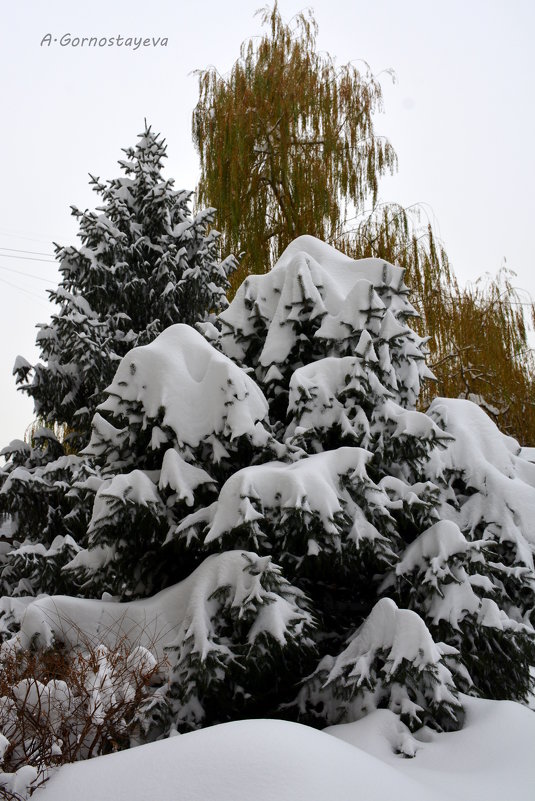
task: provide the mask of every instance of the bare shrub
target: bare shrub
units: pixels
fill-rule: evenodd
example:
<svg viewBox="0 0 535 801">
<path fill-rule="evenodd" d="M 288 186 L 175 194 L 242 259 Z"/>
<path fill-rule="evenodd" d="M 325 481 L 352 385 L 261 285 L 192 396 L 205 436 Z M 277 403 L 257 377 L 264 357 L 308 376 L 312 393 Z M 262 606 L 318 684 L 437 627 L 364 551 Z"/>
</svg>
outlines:
<svg viewBox="0 0 535 801">
<path fill-rule="evenodd" d="M 78 647 L 72 649 L 59 642 L 47 650 L 32 649 L 20 650 L 3 646 L 0 662 L 0 760 L 4 773 L 0 773 L 0 798 L 14 801 L 25 796 L 26 786 L 20 794 L 15 788 L 23 783 L 24 769 L 33 766 L 34 773 L 26 772 L 30 793 L 47 779 L 49 767 L 106 754 L 129 747 L 131 730 L 138 707 L 150 692 L 149 688 L 160 681 L 166 667 L 164 660 L 157 661 L 150 649 L 134 643 L 124 634 L 111 646 L 110 631 L 104 638 L 108 645 L 92 641 L 79 629 Z"/>
</svg>

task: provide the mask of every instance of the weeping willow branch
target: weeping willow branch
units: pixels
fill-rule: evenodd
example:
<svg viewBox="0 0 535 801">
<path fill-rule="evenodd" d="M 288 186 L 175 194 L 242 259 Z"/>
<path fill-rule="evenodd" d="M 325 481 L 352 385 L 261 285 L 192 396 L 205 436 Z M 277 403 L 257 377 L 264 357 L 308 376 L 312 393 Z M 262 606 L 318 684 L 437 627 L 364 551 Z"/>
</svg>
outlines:
<svg viewBox="0 0 535 801">
<path fill-rule="evenodd" d="M 311 12 L 299 13 L 288 26 L 283 21 L 276 5 L 261 12 L 261 20 L 268 33 L 243 43 L 240 57 L 224 79 L 213 67 L 199 72 L 199 100 L 192 115 L 193 138 L 202 163 L 197 202 L 218 208 L 215 225 L 221 232 L 223 250 L 244 253 L 241 269 L 234 282 L 237 287 L 247 273 L 264 273 L 292 239 L 305 232 L 329 241 L 345 223 L 349 208 L 362 207 L 367 197 L 376 202 L 379 176 L 395 170 L 398 158 L 388 140 L 375 134 L 372 115 L 383 107 L 381 86 L 367 64 L 337 67 L 331 56 L 316 51 L 317 26 Z"/>
</svg>

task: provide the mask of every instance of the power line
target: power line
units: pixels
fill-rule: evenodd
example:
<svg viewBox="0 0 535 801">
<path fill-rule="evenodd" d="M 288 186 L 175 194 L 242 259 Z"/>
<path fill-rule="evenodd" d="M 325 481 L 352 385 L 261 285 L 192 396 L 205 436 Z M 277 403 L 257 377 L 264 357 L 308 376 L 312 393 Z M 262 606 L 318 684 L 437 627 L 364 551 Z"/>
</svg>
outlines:
<svg viewBox="0 0 535 801">
<path fill-rule="evenodd" d="M 46 305 L 46 308 L 49 308 L 49 305 L 44 303 L 42 296 L 32 292 L 17 285 L 5 279 L 0 278 L 0 282 L 5 284 L 38 300 L 42 305 Z"/>
<path fill-rule="evenodd" d="M 7 236 L 11 238 L 20 239 L 27 241 L 40 242 L 47 243 L 45 244 L 50 244 L 50 240 L 46 240 L 42 238 L 31 237 L 20 234 L 14 233 L 5 229 L 0 229 L 0 234 L 3 236 Z"/>
<path fill-rule="evenodd" d="M 35 261 L 51 263 L 57 263 L 55 259 L 45 259 L 36 257 L 11 255 L 7 254 L 1 254 L 5 256 L 3 257 L 14 259 L 18 259 Z"/>
<path fill-rule="evenodd" d="M 35 255 L 39 255 L 53 257 L 49 252 L 39 252 L 31 250 L 20 249 L 16 248 L 11 248 L 0 246 L 0 250 L 2 250 L 19 253 L 23 253 Z"/>
<path fill-rule="evenodd" d="M 28 277 L 50 284 L 54 279 L 43 278 L 42 276 L 38 276 L 34 274 L 26 273 L 19 270 L 2 265 L 0 265 L 0 269 L 11 272 L 21 277 Z"/>
</svg>

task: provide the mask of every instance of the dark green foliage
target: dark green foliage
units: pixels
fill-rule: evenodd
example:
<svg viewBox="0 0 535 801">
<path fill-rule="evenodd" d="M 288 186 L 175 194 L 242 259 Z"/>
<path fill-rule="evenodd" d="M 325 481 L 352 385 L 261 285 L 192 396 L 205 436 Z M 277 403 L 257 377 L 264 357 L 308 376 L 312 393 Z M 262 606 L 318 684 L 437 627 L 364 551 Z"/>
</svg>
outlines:
<svg viewBox="0 0 535 801">
<path fill-rule="evenodd" d="M 219 262 L 218 232 L 209 229 L 214 219 L 214 210 L 208 209 L 192 216 L 188 206 L 192 192 L 174 190 L 174 180 L 166 180 L 162 173 L 167 145 L 147 126 L 135 147 L 124 150 L 127 158 L 119 162 L 124 175 L 104 183 L 92 176 L 90 183 L 101 203 L 94 212 L 71 207 L 80 227 L 81 246 L 56 247 L 56 256 L 63 279 L 58 288 L 49 294 L 59 310 L 50 323 L 40 325 L 37 340 L 43 361 L 32 367 L 22 358 L 16 365 L 17 380 L 23 391 L 33 398 L 37 415 L 47 420 L 68 425 L 67 440 L 76 450 L 87 443 L 91 420 L 122 357 L 133 347 L 146 344 L 171 324 L 182 321 L 192 325 L 226 306 L 227 276 L 235 266 L 234 258 Z"/>
</svg>

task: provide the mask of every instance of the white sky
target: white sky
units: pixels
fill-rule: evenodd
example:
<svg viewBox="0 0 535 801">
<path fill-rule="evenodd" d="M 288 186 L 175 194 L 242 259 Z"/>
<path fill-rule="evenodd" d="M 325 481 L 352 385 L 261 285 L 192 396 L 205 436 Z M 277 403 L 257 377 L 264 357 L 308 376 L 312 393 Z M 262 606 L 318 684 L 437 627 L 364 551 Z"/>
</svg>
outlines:
<svg viewBox="0 0 535 801">
<path fill-rule="evenodd" d="M 167 177 L 175 177 L 177 188 L 194 189 L 199 169 L 190 134 L 191 114 L 197 98 L 197 81 L 192 71 L 213 64 L 222 72 L 230 70 L 243 40 L 260 32 L 259 19 L 252 16 L 263 0 L 205 0 L 200 4 L 178 0 L 93 0 L 85 4 L 54 0 L 22 0 L 3 4 L 0 38 L 0 100 L 4 122 L 0 131 L 3 191 L 0 198 L 0 377 L 2 392 L 0 447 L 22 434 L 33 418 L 32 402 L 16 391 L 11 371 L 17 353 L 36 363 L 35 323 L 48 321 L 51 310 L 45 290 L 57 285 L 58 274 L 53 263 L 11 258 L 7 247 L 52 254 L 51 242 L 73 243 L 77 229 L 68 207 L 94 208 L 96 198 L 88 187 L 88 171 L 104 179 L 117 177 L 121 148 L 134 144 L 145 117 L 168 141 Z M 339 64 L 364 58 L 376 74 L 391 66 L 397 72 L 397 85 L 384 81 L 386 113 L 376 118 L 376 132 L 389 136 L 399 156 L 399 174 L 382 182 L 380 198 L 404 203 L 426 202 L 458 275 L 466 280 L 500 269 L 504 259 L 518 273 L 518 285 L 535 294 L 535 267 L 532 248 L 535 117 L 533 112 L 535 3 L 531 0 L 450 0 L 438 3 L 425 0 L 311 0 L 319 27 L 319 47 L 336 57 Z M 168 37 L 167 48 L 82 48 L 39 45 L 48 32 L 59 40 L 62 35 Z M 301 0 L 280 0 L 279 7 L 286 20 L 307 5 Z"/>
</svg>

